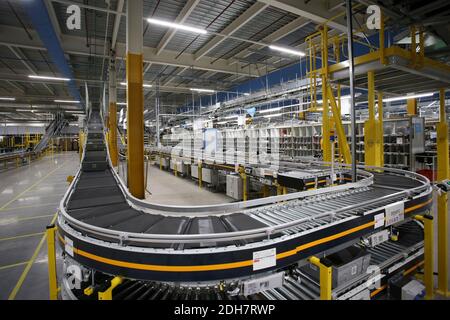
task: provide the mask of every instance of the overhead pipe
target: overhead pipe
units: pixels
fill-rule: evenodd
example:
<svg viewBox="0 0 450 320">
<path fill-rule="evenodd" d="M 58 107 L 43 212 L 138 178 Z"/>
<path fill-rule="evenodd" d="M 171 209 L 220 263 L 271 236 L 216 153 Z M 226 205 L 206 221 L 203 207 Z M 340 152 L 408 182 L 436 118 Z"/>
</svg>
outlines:
<svg viewBox="0 0 450 320">
<path fill-rule="evenodd" d="M 20 3 L 30 19 L 34 27 L 45 47 L 52 61 L 62 75 L 72 80 L 68 81 L 68 89 L 73 98 L 82 102 L 80 92 L 75 83 L 73 73 L 65 57 L 64 52 L 58 38 L 53 26 L 45 4 L 43 0 L 36 0 L 32 1 L 22 1 Z"/>
</svg>

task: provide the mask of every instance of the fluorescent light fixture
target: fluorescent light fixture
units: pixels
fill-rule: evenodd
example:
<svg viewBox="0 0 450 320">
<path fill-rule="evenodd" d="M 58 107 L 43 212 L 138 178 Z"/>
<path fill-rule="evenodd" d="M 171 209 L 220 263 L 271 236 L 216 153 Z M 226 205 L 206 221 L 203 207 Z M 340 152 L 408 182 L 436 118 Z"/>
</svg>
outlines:
<svg viewBox="0 0 450 320">
<path fill-rule="evenodd" d="M 203 29 L 188 26 L 177 23 L 175 23 L 158 19 L 150 18 L 148 18 L 147 21 L 152 24 L 158 25 L 181 30 L 192 32 L 194 33 L 207 34 L 207 31 Z"/>
<path fill-rule="evenodd" d="M 116 105 L 127 105 L 127 103 L 125 102 L 117 102 Z"/>
<path fill-rule="evenodd" d="M 146 87 L 149 88 L 153 86 L 150 84 L 143 84 L 143 87 Z M 128 84 L 125 82 L 121 82 L 119 83 L 123 86 L 126 86 Z"/>
<path fill-rule="evenodd" d="M 281 47 L 274 45 L 270 45 L 269 48 L 273 50 L 282 52 L 292 54 L 292 55 L 305 56 L 306 54 L 304 52 L 290 49 L 282 47 Z"/>
<path fill-rule="evenodd" d="M 190 88 L 191 91 L 201 92 L 214 93 L 215 91 L 216 90 L 208 89 L 194 88 Z"/>
<path fill-rule="evenodd" d="M 224 117 L 224 119 L 231 119 L 236 118 L 239 116 L 237 115 L 232 115 L 230 116 Z"/>
<path fill-rule="evenodd" d="M 388 98 L 383 98 L 383 102 L 391 102 L 404 100 L 416 98 L 429 97 L 434 95 L 434 93 L 432 92 L 431 93 L 415 94 L 415 95 L 413 94 L 404 96 Z M 366 104 L 369 102 L 367 101 L 363 101 L 356 103 L 356 105 Z"/>
<path fill-rule="evenodd" d="M 81 110 L 65 110 L 66 113 L 71 113 L 84 114 L 85 112 Z"/>
<path fill-rule="evenodd" d="M 17 109 L 14 111 L 19 112 L 35 112 L 35 110 L 31 109 Z"/>
<path fill-rule="evenodd" d="M 60 100 L 56 99 L 55 101 L 54 99 L 54 102 L 61 103 L 80 103 L 80 101 L 78 100 Z"/>
<path fill-rule="evenodd" d="M 243 93 L 244 96 L 249 96 L 251 94 L 249 93 Z"/>
<path fill-rule="evenodd" d="M 406 95 L 406 96 L 387 98 L 383 99 L 383 102 L 388 102 L 405 100 L 415 98 L 429 97 L 434 95 L 434 93 L 422 93 L 424 94 Z"/>
<path fill-rule="evenodd" d="M 9 101 L 14 101 L 17 99 L 13 97 L 0 97 L 0 100 Z"/>
<path fill-rule="evenodd" d="M 277 111 L 281 110 L 283 107 L 278 107 L 274 108 L 262 110 L 259 110 L 258 113 L 266 113 L 270 112 Z"/>
<path fill-rule="evenodd" d="M 268 115 L 263 116 L 264 118 L 268 118 L 277 117 L 282 115 L 285 113 L 276 113 L 278 114 Z"/>
<path fill-rule="evenodd" d="M 30 75 L 27 77 L 34 79 L 50 80 L 61 81 L 70 81 L 70 79 L 68 78 L 58 77 L 46 76 Z"/>
</svg>

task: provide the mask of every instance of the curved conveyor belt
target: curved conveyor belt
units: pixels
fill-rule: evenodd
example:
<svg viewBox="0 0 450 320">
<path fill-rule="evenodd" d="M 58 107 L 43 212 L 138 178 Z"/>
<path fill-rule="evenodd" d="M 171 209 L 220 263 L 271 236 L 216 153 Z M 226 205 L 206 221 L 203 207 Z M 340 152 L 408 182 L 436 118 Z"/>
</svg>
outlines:
<svg viewBox="0 0 450 320">
<path fill-rule="evenodd" d="M 171 207 L 141 202 L 130 195 L 117 175 L 111 167 L 102 129 L 101 119 L 98 113 L 92 112 L 88 126 L 88 133 L 81 168 L 61 203 L 58 219 L 59 241 L 67 253 L 80 264 L 105 273 L 136 279 L 175 282 L 213 281 L 243 277 L 282 268 L 317 253 L 351 241 L 385 227 L 383 223 L 376 223 L 375 217 L 385 213 L 387 205 L 403 203 L 405 219 L 428 209 L 431 205 L 431 188 L 427 179 L 417 175 L 396 170 L 395 174 L 370 174 L 364 171 L 359 172 L 361 180 L 356 183 L 286 195 L 223 205 L 191 207 Z M 266 256 L 264 263 L 258 262 L 258 256 Z"/>
</svg>

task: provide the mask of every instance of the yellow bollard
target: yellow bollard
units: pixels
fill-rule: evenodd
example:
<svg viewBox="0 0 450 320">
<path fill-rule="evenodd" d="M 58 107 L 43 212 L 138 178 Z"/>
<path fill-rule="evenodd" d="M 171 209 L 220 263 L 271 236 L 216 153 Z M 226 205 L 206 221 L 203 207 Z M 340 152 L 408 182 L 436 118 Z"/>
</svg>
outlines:
<svg viewBox="0 0 450 320">
<path fill-rule="evenodd" d="M 57 300 L 57 295 L 58 291 L 57 282 L 56 258 L 55 243 L 55 234 L 56 228 L 54 224 L 53 224 L 46 227 L 46 232 L 48 252 L 48 264 L 49 286 L 50 300 Z"/>
<path fill-rule="evenodd" d="M 318 267 L 319 267 L 320 275 L 320 300 L 332 300 L 332 270 L 331 266 L 326 266 L 326 265 L 322 263 L 320 259 L 314 256 L 313 256 L 309 258 L 309 262 Z"/>
<path fill-rule="evenodd" d="M 198 163 L 198 183 L 200 188 L 202 188 L 202 163 L 200 160 Z"/>
<path fill-rule="evenodd" d="M 267 197 L 269 195 L 268 186 L 265 184 L 264 184 L 262 189 L 263 197 Z"/>
<path fill-rule="evenodd" d="M 424 225 L 424 262 L 424 281 L 426 294 L 425 295 L 425 299 L 429 300 L 433 299 L 434 295 L 434 276 L 433 245 L 434 240 L 433 229 L 433 217 L 427 214 L 425 215 L 415 215 L 414 219 L 421 221 Z"/>
<path fill-rule="evenodd" d="M 239 167 L 239 172 L 242 179 L 243 189 L 242 187 L 243 193 L 243 201 L 247 201 L 248 199 L 247 181 L 247 176 L 245 172 L 245 169 L 241 167 L 240 169 Z"/>
</svg>

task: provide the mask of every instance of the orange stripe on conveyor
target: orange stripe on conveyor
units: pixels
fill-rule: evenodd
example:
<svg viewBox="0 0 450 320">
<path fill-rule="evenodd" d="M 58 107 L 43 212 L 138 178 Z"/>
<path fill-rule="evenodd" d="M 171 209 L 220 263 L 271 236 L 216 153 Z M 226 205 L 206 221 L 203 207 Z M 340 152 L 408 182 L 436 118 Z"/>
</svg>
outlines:
<svg viewBox="0 0 450 320">
<path fill-rule="evenodd" d="M 189 272 L 204 271 L 223 270 L 251 266 L 253 265 L 253 260 L 247 260 L 229 263 L 207 265 L 187 266 L 174 266 L 154 265 L 135 263 L 101 257 L 73 247 L 73 252 L 92 260 L 116 266 L 142 270 L 174 272 Z M 333 240 L 364 229 L 373 226 L 376 222 L 370 222 L 365 224 L 318 240 L 301 245 L 292 250 L 280 253 L 276 255 L 277 260 L 285 258 L 294 255 L 299 252 L 304 250 Z M 60 240 L 65 244 L 65 240 L 59 235 Z"/>
<path fill-rule="evenodd" d="M 425 206 L 432 202 L 433 199 L 431 197 L 430 199 L 423 203 L 407 208 L 404 210 L 406 214 L 407 213 L 410 212 Z"/>
<path fill-rule="evenodd" d="M 74 252 L 89 259 L 100 262 L 116 266 L 142 270 L 176 272 L 186 272 L 207 271 L 231 269 L 250 266 L 253 265 L 253 260 L 247 260 L 229 263 L 205 265 L 187 266 L 174 266 L 154 265 L 135 263 L 101 257 L 85 251 L 73 247 Z M 283 252 L 276 255 L 277 260 L 292 256 L 299 252 L 324 243 L 334 240 L 370 227 L 375 225 L 375 221 L 372 221 L 367 223 L 330 236 L 297 246 L 295 249 Z M 412 211 L 427 205 L 433 200 L 431 198 L 425 202 L 406 209 L 405 208 L 405 213 Z M 60 240 L 65 244 L 65 240 L 59 235 Z"/>
</svg>

